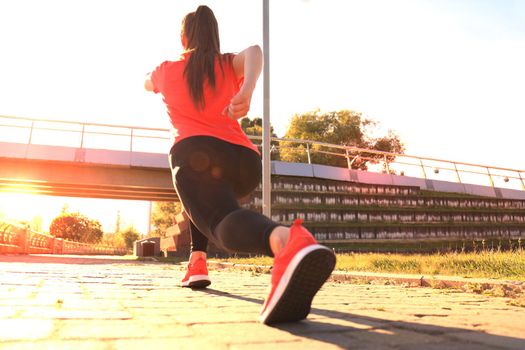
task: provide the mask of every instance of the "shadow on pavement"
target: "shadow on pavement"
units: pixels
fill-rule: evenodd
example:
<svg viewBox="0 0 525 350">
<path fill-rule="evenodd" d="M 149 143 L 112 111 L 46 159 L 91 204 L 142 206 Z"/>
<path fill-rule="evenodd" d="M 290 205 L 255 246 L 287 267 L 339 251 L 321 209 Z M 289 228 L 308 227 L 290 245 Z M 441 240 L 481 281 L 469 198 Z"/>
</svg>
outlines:
<svg viewBox="0 0 525 350">
<path fill-rule="evenodd" d="M 308 319 L 300 322 L 274 325 L 273 327 L 295 335 L 340 346 L 344 348 L 354 348 L 358 349 L 369 348 L 365 345 L 380 344 L 385 348 L 420 349 L 459 349 L 463 350 L 470 349 L 525 349 L 525 339 L 489 334 L 483 331 L 476 330 L 403 321 L 396 321 L 330 310 L 312 309 L 311 314 L 325 317 L 328 319 Z M 408 339 L 415 336 L 420 336 L 422 340 Z M 330 319 L 336 319 L 340 321 L 331 323 Z M 351 322 L 352 326 L 344 325 Z"/>
<path fill-rule="evenodd" d="M 264 301 L 263 299 L 259 299 L 238 295 L 233 294 L 226 292 L 217 290 L 209 288 L 194 288 L 193 291 L 209 294 L 226 297 L 239 300 L 250 302 L 262 305 Z"/>
<path fill-rule="evenodd" d="M 404 321 L 395 321 L 343 312 L 313 308 L 310 313 L 312 317 L 299 322 L 271 325 L 271 327 L 302 337 L 339 346 L 343 348 L 374 349 L 378 346 L 382 349 L 446 349 L 456 349 L 460 350 L 473 349 L 525 349 L 525 339 L 490 334 L 480 331 L 455 327 L 449 327 Z M 205 289 L 195 289 L 195 291 L 249 302 L 262 305 L 263 300 L 207 288 Z M 408 338 L 415 334 L 421 337 L 421 341 L 415 341 Z"/>
</svg>

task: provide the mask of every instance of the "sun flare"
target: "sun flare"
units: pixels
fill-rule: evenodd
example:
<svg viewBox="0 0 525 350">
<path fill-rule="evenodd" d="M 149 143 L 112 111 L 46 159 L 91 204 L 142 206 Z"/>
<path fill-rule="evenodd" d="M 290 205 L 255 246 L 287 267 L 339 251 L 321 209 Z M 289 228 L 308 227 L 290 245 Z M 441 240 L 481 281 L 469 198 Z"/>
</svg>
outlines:
<svg viewBox="0 0 525 350">
<path fill-rule="evenodd" d="M 0 196 L 1 200 L 0 211 L 0 216 L 3 216 L 8 219 L 15 220 L 29 220 L 36 216 L 40 215 L 44 209 L 39 204 L 36 194 L 16 193 L 2 193 Z"/>
</svg>

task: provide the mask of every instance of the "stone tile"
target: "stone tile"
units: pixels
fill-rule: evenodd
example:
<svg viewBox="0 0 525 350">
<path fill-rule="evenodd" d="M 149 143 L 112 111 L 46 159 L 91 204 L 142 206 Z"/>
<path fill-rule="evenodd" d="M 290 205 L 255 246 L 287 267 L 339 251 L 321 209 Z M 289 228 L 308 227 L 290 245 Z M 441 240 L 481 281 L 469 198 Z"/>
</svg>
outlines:
<svg viewBox="0 0 525 350">
<path fill-rule="evenodd" d="M 427 343 L 423 346 L 420 344 L 409 344 L 403 345 L 403 350 L 446 350 L 493 350 L 502 349 L 499 347 L 494 347 L 489 345 L 469 342 L 465 341 L 442 340 L 434 343 Z"/>
<path fill-rule="evenodd" d="M 23 312 L 20 317 L 23 318 L 55 319 L 82 319 L 86 320 L 97 319 L 113 319 L 122 320 L 131 319 L 132 316 L 129 312 L 120 310 L 66 310 L 49 307 L 45 308 L 35 308 L 28 309 Z"/>
<path fill-rule="evenodd" d="M 342 319 L 324 318 L 319 318 L 313 319 L 309 317 L 307 319 L 300 322 L 280 324 L 273 326 L 276 328 L 298 335 L 307 335 L 314 332 L 338 333 L 374 328 L 371 325 Z M 382 326 L 387 326 L 383 324 Z"/>
<path fill-rule="evenodd" d="M 321 349 L 326 349 L 319 344 L 309 344 L 316 347 L 310 347 L 300 340 L 295 340 L 293 341 L 285 341 L 261 343 L 235 344 L 231 344 L 228 349 L 231 350 L 252 350 L 255 348 L 258 350 L 277 350 L 275 349 L 284 350 L 295 350 L 299 349 L 303 350 L 310 349 L 314 350 Z"/>
<path fill-rule="evenodd" d="M 45 339 L 51 336 L 54 326 L 53 320 L 33 319 L 0 319 L 0 340 L 4 341 L 17 340 L 28 340 L 30 341 L 38 339 Z"/>
<path fill-rule="evenodd" d="M 160 264 L 122 263 L 107 265 L 49 264 L 27 263 L 22 264 L 0 262 L 0 337 L 2 349 L 99 349 L 188 348 L 275 349 L 323 349 L 327 348 L 372 349 L 419 349 L 458 348 L 463 343 L 462 349 L 524 348 L 523 339 L 525 332 L 523 309 L 507 305 L 505 298 L 495 298 L 446 290 L 438 290 L 387 285 L 354 285 L 338 283 L 327 283 L 314 299 L 312 312 L 305 321 L 269 327 L 258 323 L 259 310 L 266 295 L 270 276 L 232 270 L 211 272 L 213 286 L 205 291 L 195 291 L 177 286 L 184 270 L 180 266 Z"/>
<path fill-rule="evenodd" d="M 393 350 L 394 348 L 388 345 L 361 339 L 357 340 L 347 335 L 354 332 L 312 332 L 304 336 L 301 346 L 305 344 L 317 344 L 319 349 L 329 348 L 330 349 L 356 349 L 373 350 L 377 349 L 382 350 Z"/>
<path fill-rule="evenodd" d="M 249 313 L 244 312 L 240 313 L 229 312 L 229 313 L 224 312 L 220 309 L 210 310 L 208 307 L 207 312 L 197 313 L 192 310 L 186 310 L 183 312 L 178 312 L 172 315 L 174 321 L 184 324 L 209 324 L 232 323 L 256 322 L 258 320 L 259 312 Z"/>
<path fill-rule="evenodd" d="M 45 341 L 23 342 L 16 342 L 2 343 L 1 348 L 3 350 L 73 350 L 112 350 L 111 345 L 104 341 L 64 341 L 57 340 L 53 341 Z"/>
<path fill-rule="evenodd" d="M 426 344 L 434 342 L 439 337 L 418 332 L 394 328 L 390 328 L 386 329 L 372 329 L 345 333 L 354 342 L 367 344 L 371 344 L 379 346 L 396 347 L 402 347 L 409 344 L 419 344 L 424 349 Z"/>
<path fill-rule="evenodd" d="M 127 339 L 112 341 L 109 349 L 114 350 L 133 350 L 156 349 L 170 349 L 185 350 L 208 349 L 227 350 L 229 349 L 228 345 L 221 342 L 215 342 L 210 340 L 191 337 L 184 338 L 169 338 L 151 339 L 137 340 L 135 339 L 131 340 Z"/>
<path fill-rule="evenodd" d="M 245 344 L 271 342 L 282 342 L 299 341 L 302 337 L 293 334 L 285 330 L 267 326 L 254 321 L 253 323 L 247 323 L 237 324 L 233 323 L 217 324 L 204 324 L 206 323 L 196 324 L 191 326 L 192 331 L 195 333 L 197 338 L 204 338 L 213 340 L 217 342 L 232 344 Z"/>
<path fill-rule="evenodd" d="M 13 306 L 0 306 L 0 319 L 5 318 L 9 318 L 14 316 L 21 310 L 19 307 Z"/>
<path fill-rule="evenodd" d="M 461 332 L 453 333 L 445 335 L 446 338 L 463 342 L 467 342 L 476 344 L 481 345 L 497 347 L 501 349 L 521 350 L 525 349 L 525 333 L 521 333 L 520 335 L 510 336 L 503 336 L 495 335 L 487 333 L 471 331 L 467 331 L 465 332 Z"/>
<path fill-rule="evenodd" d="M 178 324 L 166 322 L 167 323 L 159 323 L 157 319 L 151 319 L 146 322 L 140 322 L 132 320 L 115 321 L 113 320 L 98 320 L 94 321 L 74 320 L 61 321 L 57 326 L 58 330 L 56 337 L 67 340 L 94 339 L 101 340 L 124 339 L 166 338 L 185 337 L 192 336 L 193 334 L 189 327 L 185 327 Z"/>
</svg>

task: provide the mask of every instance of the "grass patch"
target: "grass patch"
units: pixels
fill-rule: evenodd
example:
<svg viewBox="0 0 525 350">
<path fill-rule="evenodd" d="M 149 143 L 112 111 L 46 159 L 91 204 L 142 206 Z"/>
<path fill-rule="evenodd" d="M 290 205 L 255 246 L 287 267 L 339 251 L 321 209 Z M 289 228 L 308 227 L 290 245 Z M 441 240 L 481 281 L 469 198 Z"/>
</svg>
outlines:
<svg viewBox="0 0 525 350">
<path fill-rule="evenodd" d="M 361 271 L 391 273 L 454 276 L 473 278 L 492 278 L 525 281 L 525 251 L 519 250 L 503 252 L 491 251 L 474 252 L 470 253 L 463 252 L 434 254 L 393 254 L 371 253 L 347 253 L 337 254 L 337 261 L 336 270 L 343 271 Z M 251 257 L 249 258 L 232 258 L 218 259 L 222 261 L 226 261 L 238 264 L 272 265 L 273 259 L 268 257 Z"/>
<path fill-rule="evenodd" d="M 342 254 L 338 255 L 337 269 L 344 271 L 364 271 L 432 275 L 443 275 L 476 278 L 492 278 L 518 280 L 525 281 L 525 253 L 520 251 L 498 252 L 484 251 L 486 252 L 458 253 L 430 254 L 429 255 L 415 254 L 406 255 L 402 254 L 380 254 L 376 253 L 358 254 Z"/>
<path fill-rule="evenodd" d="M 265 256 L 256 256 L 254 257 L 240 257 L 216 258 L 212 258 L 212 260 L 232 263 L 237 264 L 255 265 L 262 266 L 272 266 L 273 264 L 273 258 Z"/>
</svg>

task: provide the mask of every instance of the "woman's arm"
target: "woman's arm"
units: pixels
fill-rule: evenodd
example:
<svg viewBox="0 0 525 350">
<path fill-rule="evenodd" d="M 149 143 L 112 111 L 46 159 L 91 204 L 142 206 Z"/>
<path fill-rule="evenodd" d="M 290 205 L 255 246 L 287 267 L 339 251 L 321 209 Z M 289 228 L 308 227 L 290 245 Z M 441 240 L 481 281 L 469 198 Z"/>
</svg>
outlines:
<svg viewBox="0 0 525 350">
<path fill-rule="evenodd" d="M 249 110 L 252 96 L 254 90 L 258 79 L 262 70 L 263 60 L 262 50 L 258 45 L 254 45 L 247 48 L 235 56 L 233 60 L 233 66 L 235 73 L 238 78 L 244 78 L 243 84 L 240 90 L 232 99 L 229 105 L 225 108 L 225 112 L 233 119 L 238 119 L 244 117 Z"/>
<path fill-rule="evenodd" d="M 233 62 L 233 67 L 237 77 L 240 78 L 244 77 L 243 89 L 246 85 L 247 88 L 254 89 L 257 81 L 262 69 L 263 61 L 263 57 L 261 48 L 257 45 L 249 47 L 238 54 L 234 57 Z"/>
</svg>

